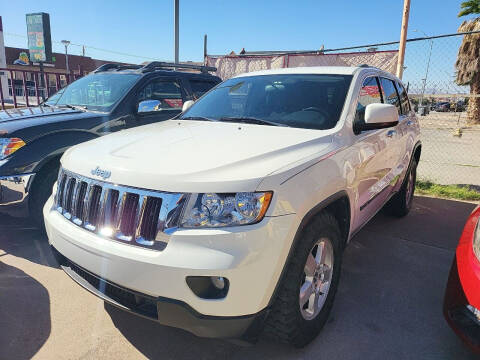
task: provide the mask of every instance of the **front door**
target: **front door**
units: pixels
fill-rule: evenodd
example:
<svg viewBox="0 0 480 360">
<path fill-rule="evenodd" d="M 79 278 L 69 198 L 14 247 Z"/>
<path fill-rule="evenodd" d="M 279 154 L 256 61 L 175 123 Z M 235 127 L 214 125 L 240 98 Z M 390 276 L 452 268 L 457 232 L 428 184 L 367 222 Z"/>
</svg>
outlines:
<svg viewBox="0 0 480 360">
<path fill-rule="evenodd" d="M 182 89 L 182 84 L 180 79 L 173 77 L 159 77 L 151 80 L 142 88 L 138 94 L 136 104 L 136 109 L 138 109 L 138 105 L 143 101 L 154 100 L 158 101 L 158 105 L 151 111 L 145 112 L 137 112 L 136 119 L 129 127 L 144 125 L 156 122 L 167 120 L 172 118 L 181 112 L 185 96 L 185 95 Z"/>
<path fill-rule="evenodd" d="M 360 227 L 372 217 L 386 201 L 393 191 L 394 171 L 398 164 L 400 154 L 398 149 L 399 141 L 399 135 L 395 126 L 388 128 L 356 132 L 356 138 L 355 147 L 359 157 L 359 161 L 355 170 L 355 185 L 357 193 L 357 215 L 354 221 L 354 229 Z M 358 100 L 354 124 L 364 122 L 365 107 L 369 104 L 387 102 L 387 98 L 390 93 L 381 90 L 384 86 L 377 77 L 373 76 L 365 79 L 361 88 Z"/>
</svg>

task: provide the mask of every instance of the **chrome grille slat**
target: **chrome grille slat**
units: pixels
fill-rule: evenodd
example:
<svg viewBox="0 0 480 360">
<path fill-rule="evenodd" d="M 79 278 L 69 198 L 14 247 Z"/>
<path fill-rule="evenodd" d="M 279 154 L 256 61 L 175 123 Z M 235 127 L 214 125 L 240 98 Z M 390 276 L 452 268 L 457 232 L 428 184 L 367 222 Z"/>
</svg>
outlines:
<svg viewBox="0 0 480 360">
<path fill-rule="evenodd" d="M 138 202 L 135 223 L 135 239 L 139 238 L 140 236 L 141 229 L 144 218 L 146 207 L 147 202 L 149 198 L 143 195 L 140 195 Z"/>
<path fill-rule="evenodd" d="M 85 219 L 83 210 L 84 210 L 84 200 L 87 193 L 86 192 L 88 188 L 88 184 L 84 181 L 78 181 L 78 186 L 76 194 L 74 195 L 75 203 L 74 201 L 75 211 L 74 216 L 72 220 L 75 224 L 81 226 L 84 220 Z"/>
<path fill-rule="evenodd" d="M 61 199 L 62 199 L 61 204 L 62 210 L 63 208 L 62 215 L 66 210 L 66 195 L 68 187 L 69 182 L 71 178 L 71 177 L 67 175 L 65 178 L 63 187 L 63 191 L 61 195 Z"/>
<path fill-rule="evenodd" d="M 176 230 L 178 219 L 188 195 L 155 191 L 126 187 L 78 175 L 64 169 L 59 171 L 57 191 L 53 208 L 74 224 L 103 237 L 141 247 L 156 250 L 163 250 L 167 243 L 172 232 Z"/>
</svg>

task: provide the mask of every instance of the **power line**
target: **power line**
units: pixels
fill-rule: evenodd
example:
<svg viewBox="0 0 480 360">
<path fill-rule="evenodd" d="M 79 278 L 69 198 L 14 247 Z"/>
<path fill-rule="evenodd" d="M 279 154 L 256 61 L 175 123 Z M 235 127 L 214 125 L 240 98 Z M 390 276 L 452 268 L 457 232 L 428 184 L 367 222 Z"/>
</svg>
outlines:
<svg viewBox="0 0 480 360">
<path fill-rule="evenodd" d="M 80 48 L 84 47 L 88 49 L 105 52 L 113 54 L 132 57 L 142 59 L 153 60 L 158 61 L 162 61 L 162 59 L 150 57 L 135 55 L 116 51 L 112 50 L 105 49 L 92 46 L 80 44 L 70 43 L 70 45 L 80 47 Z M 22 38 L 28 38 L 28 37 L 24 35 L 6 32 L 4 32 L 5 35 L 10 36 Z M 52 40 L 52 44 L 53 43 L 61 45 L 62 43 L 59 41 Z"/>
</svg>

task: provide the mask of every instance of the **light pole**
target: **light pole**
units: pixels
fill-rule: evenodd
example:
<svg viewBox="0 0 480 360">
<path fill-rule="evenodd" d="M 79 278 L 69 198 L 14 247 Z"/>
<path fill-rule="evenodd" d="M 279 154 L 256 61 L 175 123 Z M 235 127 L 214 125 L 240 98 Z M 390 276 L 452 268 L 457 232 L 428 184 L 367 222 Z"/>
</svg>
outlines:
<svg viewBox="0 0 480 360">
<path fill-rule="evenodd" d="M 66 76 L 67 84 L 69 83 L 70 70 L 69 72 L 68 54 L 68 46 L 70 45 L 70 41 L 66 40 L 61 40 L 61 42 L 65 47 L 65 52 L 66 66 L 67 78 Z"/>
<path fill-rule="evenodd" d="M 175 63 L 179 63 L 179 0 L 174 0 L 174 61 Z"/>
<path fill-rule="evenodd" d="M 428 77 L 429 68 L 431 57 L 433 45 L 433 40 L 431 39 L 429 39 L 430 43 L 430 47 L 429 52 L 427 65 L 426 69 L 425 78 L 421 80 L 423 80 L 422 93 L 420 101 L 420 106 L 424 105 L 423 104 L 423 100 L 426 87 L 426 84 Z M 414 32 L 420 32 L 427 37 L 429 36 L 422 30 L 415 29 Z"/>
</svg>

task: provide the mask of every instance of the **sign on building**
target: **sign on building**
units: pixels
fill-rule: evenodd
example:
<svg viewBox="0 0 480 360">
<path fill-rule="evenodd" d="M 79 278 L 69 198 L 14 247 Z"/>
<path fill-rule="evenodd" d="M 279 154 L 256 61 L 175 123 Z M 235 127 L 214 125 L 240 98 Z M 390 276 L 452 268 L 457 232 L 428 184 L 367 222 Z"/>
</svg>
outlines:
<svg viewBox="0 0 480 360">
<path fill-rule="evenodd" d="M 40 13 L 26 14 L 26 20 L 30 61 L 35 62 L 47 62 L 51 61 L 52 53 L 50 25 L 49 13 Z"/>
</svg>

